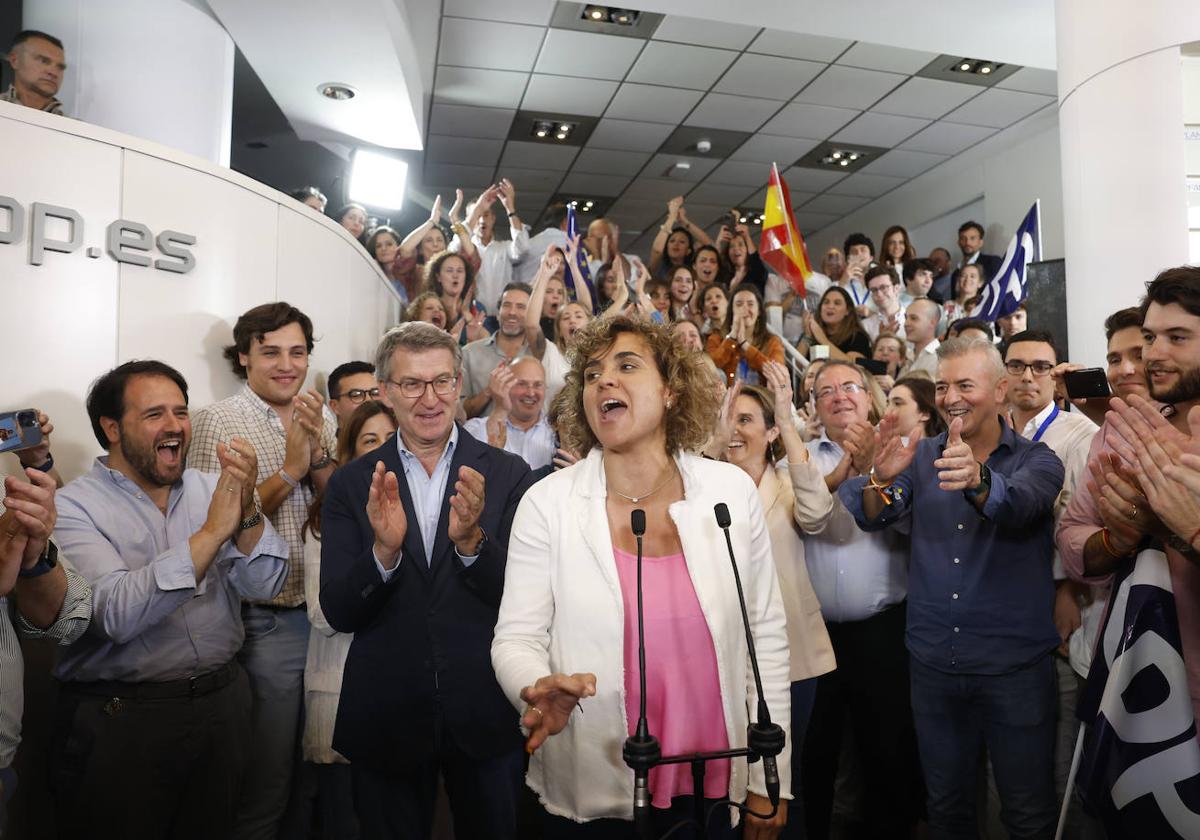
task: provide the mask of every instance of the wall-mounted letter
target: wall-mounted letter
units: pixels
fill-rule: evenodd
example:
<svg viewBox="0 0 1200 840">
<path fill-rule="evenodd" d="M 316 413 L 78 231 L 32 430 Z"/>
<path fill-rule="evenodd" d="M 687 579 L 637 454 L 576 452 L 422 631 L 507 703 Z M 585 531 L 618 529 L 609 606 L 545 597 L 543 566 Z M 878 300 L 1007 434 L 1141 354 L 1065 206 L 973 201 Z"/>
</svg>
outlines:
<svg viewBox="0 0 1200 840">
<path fill-rule="evenodd" d="M 24 208 L 16 199 L 6 196 L 0 196 L 0 210 L 7 210 L 9 215 L 8 229 L 0 231 L 0 244 L 11 244 L 22 241 L 24 234 Z"/>
<path fill-rule="evenodd" d="M 83 237 L 83 221 L 77 212 L 68 208 L 34 202 L 32 206 L 32 222 L 30 240 L 30 265 L 42 265 L 46 250 L 61 253 L 71 253 L 80 247 Z M 45 234 L 46 222 L 49 217 L 68 221 L 70 233 L 67 241 L 47 239 Z"/>
<path fill-rule="evenodd" d="M 158 259 L 154 261 L 154 268 L 161 270 L 183 274 L 190 272 L 195 266 L 195 257 L 191 252 L 182 246 L 188 246 L 196 244 L 196 237 L 192 235 L 170 230 L 164 230 L 155 239 L 158 250 L 165 256 L 173 259 L 169 260 Z"/>
<path fill-rule="evenodd" d="M 130 252 L 135 251 L 151 252 L 153 245 L 153 235 L 149 228 L 143 224 L 126 220 L 117 220 L 109 225 L 106 232 L 106 248 L 109 255 L 118 262 L 145 267 L 150 266 L 152 261 L 150 257 Z"/>
</svg>

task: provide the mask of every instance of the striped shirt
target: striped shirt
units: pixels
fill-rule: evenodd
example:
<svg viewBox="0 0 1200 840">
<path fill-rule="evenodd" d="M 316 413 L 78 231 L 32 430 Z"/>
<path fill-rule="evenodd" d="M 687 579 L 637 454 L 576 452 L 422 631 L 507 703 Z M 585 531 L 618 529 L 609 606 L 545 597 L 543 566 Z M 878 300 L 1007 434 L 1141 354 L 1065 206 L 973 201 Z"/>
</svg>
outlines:
<svg viewBox="0 0 1200 840">
<path fill-rule="evenodd" d="M 58 99 L 51 97 L 45 105 L 39 110 L 56 115 L 65 115 L 63 109 L 62 104 Z M 20 100 L 14 85 L 11 85 L 6 91 L 0 94 L 0 101 L 24 105 Z"/>
<path fill-rule="evenodd" d="M 69 645 L 84 634 L 90 622 L 92 607 L 91 589 L 88 583 L 72 570 L 61 551 L 57 561 L 63 565 L 67 580 L 67 590 L 62 607 L 50 627 L 43 629 L 30 624 L 18 610 L 11 598 L 0 598 L 0 768 L 10 767 L 20 741 L 24 696 L 23 673 L 23 661 L 18 632 L 28 638 L 51 639 L 61 645 Z M 4 510 L 2 499 L 5 491 L 0 483 L 0 514 Z"/>
<path fill-rule="evenodd" d="M 197 411 L 192 417 L 193 437 L 188 456 L 188 466 L 206 472 L 220 472 L 220 466 L 216 452 L 217 441 L 227 443 L 233 435 L 245 438 L 256 450 L 260 484 L 284 468 L 286 447 L 286 433 L 278 414 L 246 384 L 234 395 Z M 275 606 L 296 607 L 305 603 L 303 566 L 304 544 L 301 535 L 314 495 L 311 482 L 305 480 L 285 498 L 279 508 L 268 517 L 289 548 L 288 575 L 281 593 L 267 603 Z M 322 447 L 331 455 L 336 452 L 337 422 L 328 406 L 323 406 Z"/>
</svg>

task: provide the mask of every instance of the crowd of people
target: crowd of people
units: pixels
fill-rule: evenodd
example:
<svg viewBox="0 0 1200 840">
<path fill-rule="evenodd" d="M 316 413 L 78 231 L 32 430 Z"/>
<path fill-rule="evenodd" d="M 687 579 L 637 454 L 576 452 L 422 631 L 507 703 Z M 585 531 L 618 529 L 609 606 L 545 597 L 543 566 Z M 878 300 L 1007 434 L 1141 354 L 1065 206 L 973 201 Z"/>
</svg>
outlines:
<svg viewBox="0 0 1200 840">
<path fill-rule="evenodd" d="M 1148 546 L 1165 552 L 1177 601 L 1190 698 L 1200 713 L 1200 334 L 1200 268 L 1167 268 L 1106 321 L 1108 397 L 1073 398 L 1064 385 L 1075 365 L 1023 307 L 992 323 L 973 317 L 981 290 L 999 266 L 974 220 L 958 229 L 958 261 L 941 246 L 920 259 L 904 227 L 888 227 L 880 246 L 858 231 L 824 255 L 802 293 L 764 266 L 749 228 L 732 218 L 712 240 L 675 197 L 645 259 L 623 252 L 618 227 L 602 217 L 568 238 L 565 206 L 551 206 L 536 234 L 519 216 L 516 185 L 505 178 L 467 204 L 459 190 L 443 224 L 441 198 L 416 230 L 367 229 L 367 208 L 347 204 L 335 217 L 370 252 L 407 307 L 369 360 L 337 360 L 320 392 L 310 366 L 319 329 L 304 311 L 272 301 L 240 314 L 220 360 L 242 384 L 232 397 L 192 410 L 186 380 L 165 360 L 127 361 L 94 381 L 86 400 L 100 458 L 65 486 L 53 466 L 51 418 L 40 414 L 41 443 L 18 452 L 22 473 L 5 479 L 0 527 L 0 613 L 0 794 L 13 796 L 21 711 L 19 635 L 60 643 L 48 783 L 60 836 L 429 838 L 443 788 L 458 838 L 628 838 L 635 788 L 621 746 L 643 719 L 667 756 L 742 748 L 764 702 L 788 738 L 777 763 L 784 799 L 772 802 L 763 761 L 715 760 L 697 783 L 687 764 L 661 764 L 648 772 L 656 837 L 701 810 L 708 823 L 671 836 L 830 837 L 837 822 L 850 836 L 969 838 L 997 820 L 1010 837 L 1052 838 L 1065 801 L 1068 838 L 1104 837 L 1104 828 L 1066 783 L 1079 724 L 1074 712 L 1091 665 L 1114 574 Z M 325 196 L 307 187 L 294 197 L 324 213 Z M 513 238 L 495 238 L 501 210 Z"/>
</svg>

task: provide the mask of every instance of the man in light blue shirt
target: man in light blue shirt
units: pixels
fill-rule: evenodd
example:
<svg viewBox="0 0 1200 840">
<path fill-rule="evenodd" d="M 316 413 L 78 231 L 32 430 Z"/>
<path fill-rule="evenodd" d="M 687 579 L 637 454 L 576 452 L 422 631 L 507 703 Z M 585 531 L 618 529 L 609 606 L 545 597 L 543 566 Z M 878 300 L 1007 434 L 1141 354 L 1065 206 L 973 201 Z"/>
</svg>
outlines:
<svg viewBox="0 0 1200 840">
<path fill-rule="evenodd" d="M 557 437 L 545 416 L 543 409 L 546 391 L 545 372 L 541 363 L 535 357 L 521 357 L 496 372 L 499 393 L 490 416 L 473 418 L 464 423 L 464 429 L 479 440 L 519 456 L 534 470 L 550 465 L 556 453 Z"/>
<path fill-rule="evenodd" d="M 246 765 L 251 710 L 248 680 L 234 658 L 243 641 L 240 599 L 266 600 L 279 593 L 287 572 L 287 545 L 260 513 L 255 499 L 256 455 L 249 443 L 235 438 L 218 446 L 222 472 L 212 475 L 183 467 L 191 437 L 186 383 L 178 372 L 159 361 L 128 362 L 99 378 L 88 395 L 88 411 L 96 438 L 109 454 L 59 493 L 55 539 L 93 589 L 94 609 L 91 630 L 64 652 L 54 672 L 61 682 L 51 781 L 63 834 L 121 838 L 173 835 L 182 820 L 199 837 L 228 837 Z"/>
<path fill-rule="evenodd" d="M 846 715 L 854 733 L 853 742 L 864 781 L 864 837 L 902 836 L 914 824 L 920 808 L 919 773 L 908 688 L 908 656 L 904 646 L 908 540 L 895 533 L 864 533 L 835 495 L 835 510 L 823 532 L 805 535 L 805 559 L 837 659 L 837 670 L 818 677 L 816 697 L 804 748 L 803 769 L 806 820 L 810 837 L 827 837 Z M 812 388 L 824 434 L 808 444 L 810 455 L 833 490 L 848 477 L 869 468 L 874 445 L 874 417 L 865 370 L 851 363 L 831 360 L 821 367 Z"/>
</svg>

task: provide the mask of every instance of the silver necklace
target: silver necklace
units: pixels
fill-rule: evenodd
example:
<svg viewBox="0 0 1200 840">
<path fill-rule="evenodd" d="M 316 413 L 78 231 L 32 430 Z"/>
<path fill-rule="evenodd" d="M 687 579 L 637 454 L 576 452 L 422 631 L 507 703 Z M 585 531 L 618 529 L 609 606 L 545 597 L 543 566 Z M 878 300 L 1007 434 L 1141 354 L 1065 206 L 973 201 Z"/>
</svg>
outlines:
<svg viewBox="0 0 1200 840">
<path fill-rule="evenodd" d="M 646 493 L 638 496 L 630 496 L 622 493 L 611 487 L 612 491 L 622 498 L 627 500 L 634 504 L 636 504 L 655 494 L 673 480 L 675 472 L 671 471 L 667 478 L 663 482 L 653 489 Z"/>
</svg>

